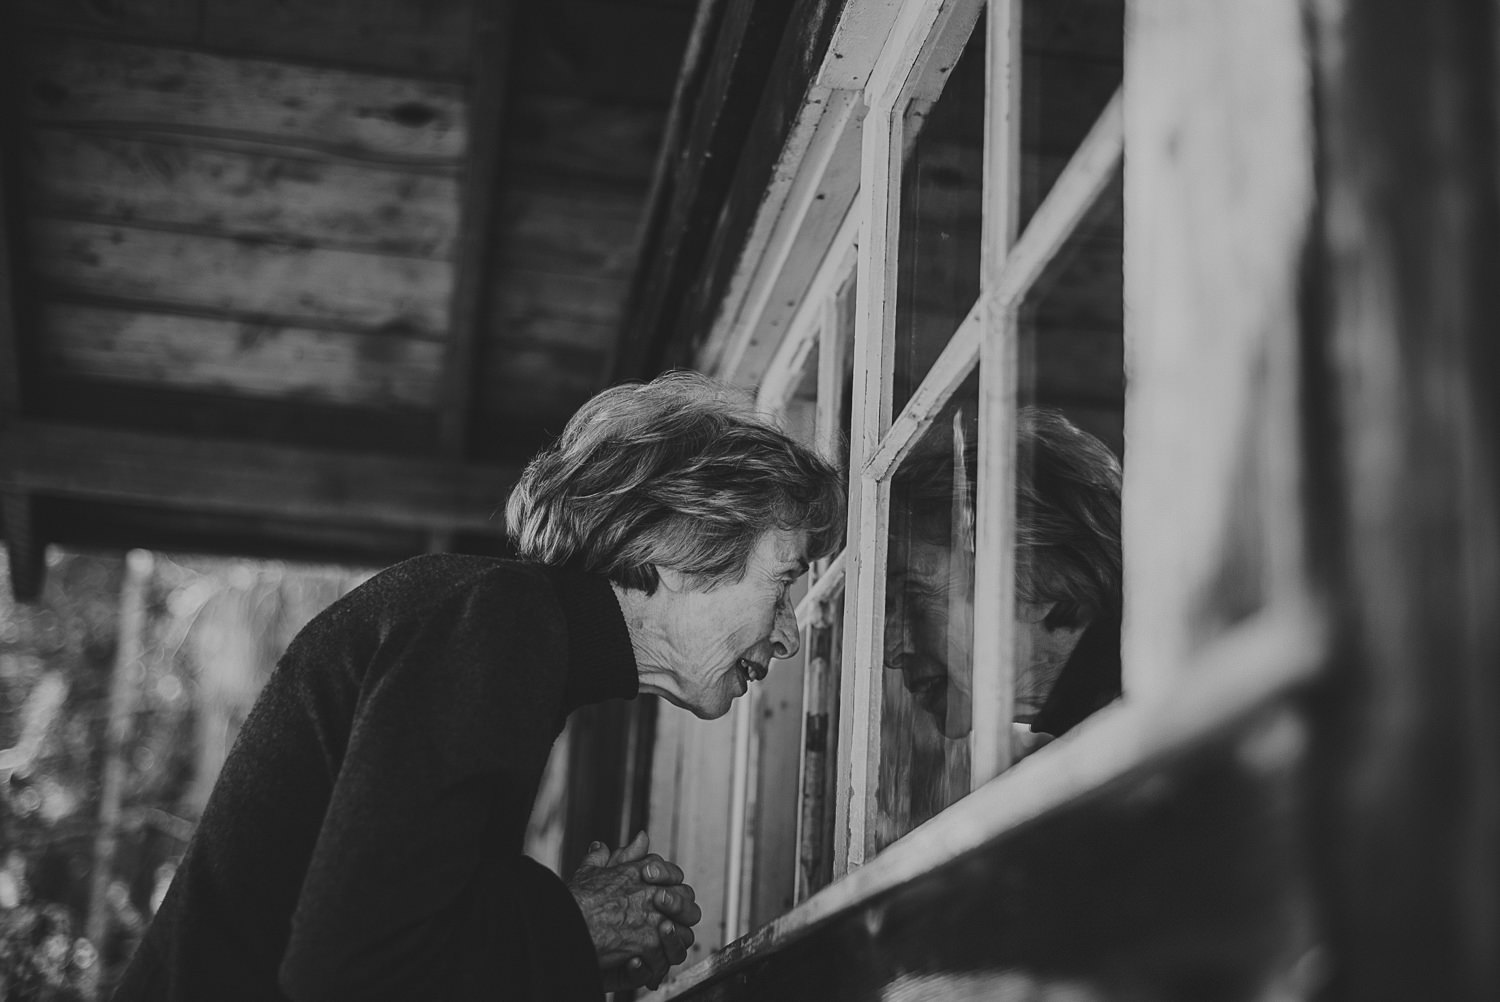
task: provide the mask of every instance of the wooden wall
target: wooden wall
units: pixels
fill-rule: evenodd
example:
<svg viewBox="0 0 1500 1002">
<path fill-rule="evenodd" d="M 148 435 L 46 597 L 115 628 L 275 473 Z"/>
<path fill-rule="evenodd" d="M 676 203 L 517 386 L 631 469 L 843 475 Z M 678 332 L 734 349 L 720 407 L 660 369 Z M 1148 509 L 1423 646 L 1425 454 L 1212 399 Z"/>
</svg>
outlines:
<svg viewBox="0 0 1500 1002">
<path fill-rule="evenodd" d="M 359 412 L 333 444 L 421 451 L 432 444 L 440 411 L 459 407 L 477 435 L 461 449 L 486 459 L 524 454 L 540 441 L 525 428 L 553 430 L 602 383 L 636 247 L 636 229 L 692 8 L 687 0 L 621 4 L 580 0 L 537 6 L 490 0 L 291 0 L 268 7 L 239 0 L 132 0 L 110 5 L 35 0 L 13 8 L 14 146 L 22 183 L 16 220 L 30 299 L 24 349 L 32 362 L 30 407 L 73 420 L 104 420 L 123 409 L 144 425 L 193 426 L 244 437 L 322 435 L 345 414 Z M 225 400 L 252 403 L 238 419 L 219 406 Z M 301 408 L 302 419 L 276 418 L 288 407 Z"/>
</svg>

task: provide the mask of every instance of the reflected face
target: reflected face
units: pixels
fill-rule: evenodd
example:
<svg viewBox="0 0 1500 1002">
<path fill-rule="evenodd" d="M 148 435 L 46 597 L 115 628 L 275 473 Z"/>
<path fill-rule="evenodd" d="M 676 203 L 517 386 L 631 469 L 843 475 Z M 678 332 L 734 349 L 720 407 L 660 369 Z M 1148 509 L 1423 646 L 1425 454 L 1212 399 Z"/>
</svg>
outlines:
<svg viewBox="0 0 1500 1002">
<path fill-rule="evenodd" d="M 659 569 L 661 584 L 643 603 L 644 617 L 636 628 L 642 691 L 655 693 L 707 720 L 724 715 L 736 697 L 746 694 L 750 682 L 765 678 L 771 659 L 792 657 L 800 647 L 799 630 L 790 597 L 791 586 L 808 570 L 807 533 L 770 530 L 759 539 L 751 551 L 744 575 L 737 581 L 706 587 L 695 579 L 669 569 Z"/>
<path fill-rule="evenodd" d="M 973 568 L 962 554 L 956 560 L 949 548 L 937 543 L 892 538 L 888 569 L 884 645 L 886 669 L 899 671 L 914 703 L 929 715 L 947 738 L 965 737 L 972 728 L 972 641 L 974 626 Z M 1018 603 L 1015 626 L 1017 671 L 1013 720 L 1028 726 L 1039 713 L 1086 625 L 1052 629 L 1044 623 L 1052 604 Z"/>
<path fill-rule="evenodd" d="M 904 685 L 917 706 L 930 715 L 946 737 L 960 737 L 968 733 L 972 725 L 972 695 L 973 577 L 965 558 L 941 544 L 892 537 L 889 556 L 884 637 L 885 668 L 902 672 Z"/>
</svg>

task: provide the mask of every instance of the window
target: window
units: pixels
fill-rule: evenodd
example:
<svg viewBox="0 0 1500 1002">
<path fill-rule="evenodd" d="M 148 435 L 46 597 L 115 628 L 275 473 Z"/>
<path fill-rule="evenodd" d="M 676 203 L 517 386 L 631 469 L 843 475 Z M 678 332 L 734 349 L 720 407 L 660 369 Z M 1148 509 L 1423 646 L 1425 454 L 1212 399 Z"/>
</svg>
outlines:
<svg viewBox="0 0 1500 1002">
<path fill-rule="evenodd" d="M 726 814 L 723 942 L 752 933 L 850 874 L 1019 760 L 1043 752 L 1051 735 L 1031 728 L 1093 611 L 1115 618 L 1095 643 L 1111 666 L 1119 692 L 1118 607 L 1092 611 L 1081 619 L 1054 612 L 1016 580 L 1029 551 L 1016 551 L 1017 487 L 1033 482 L 1033 450 L 1016 445 L 1045 410 L 1103 441 L 1105 462 L 1117 462 L 1122 449 L 1120 1 L 897 4 L 889 30 L 868 32 L 885 41 L 871 52 L 862 95 L 833 90 L 821 101 L 799 170 L 789 181 L 778 223 L 738 301 L 724 309 L 730 331 L 710 339 L 704 355 L 712 372 L 756 389 L 761 406 L 850 472 L 850 526 L 844 551 L 813 570 L 798 612 L 804 647 L 733 713 L 733 753 L 724 764 L 699 762 L 680 749 L 669 764 L 675 778 L 657 787 L 687 787 L 686 772 L 718 773 L 727 800 L 653 797 L 653 823 L 662 810 L 704 825 L 705 808 Z M 1072 646 L 1032 669 L 1039 642 L 1056 627 Z M 1070 712 L 1069 728 L 1105 701 L 1090 688 Z"/>
</svg>

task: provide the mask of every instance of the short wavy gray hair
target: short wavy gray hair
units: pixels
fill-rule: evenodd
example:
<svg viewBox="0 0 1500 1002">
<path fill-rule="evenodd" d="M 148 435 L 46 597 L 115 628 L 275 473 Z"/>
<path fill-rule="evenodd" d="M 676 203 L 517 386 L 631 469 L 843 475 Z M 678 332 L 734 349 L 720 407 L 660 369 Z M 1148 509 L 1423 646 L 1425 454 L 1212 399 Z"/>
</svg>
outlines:
<svg viewBox="0 0 1500 1002">
<path fill-rule="evenodd" d="M 617 584 L 653 593 L 659 581 L 658 566 L 693 575 L 709 586 L 740 579 L 756 541 L 771 528 L 809 533 L 809 559 L 829 554 L 840 543 L 845 509 L 844 481 L 836 468 L 755 412 L 747 396 L 701 374 L 676 370 L 647 383 L 615 386 L 591 398 L 568 422 L 558 440 L 530 462 L 505 505 L 508 532 L 521 557 L 547 564 L 572 566 L 606 575 Z"/>
<path fill-rule="evenodd" d="M 1016 477 L 1016 581 L 1018 596 L 1023 601 L 1055 604 L 1045 622 L 1050 627 L 1080 625 L 1101 614 L 1119 613 L 1121 601 L 1121 464 L 1107 446 L 1055 410 L 1025 405 L 1017 414 Z M 957 481 L 952 453 L 939 448 L 916 453 L 898 470 L 893 480 L 891 532 L 951 545 L 953 494 Z M 968 471 L 962 501 L 973 517 L 977 442 L 973 435 L 964 446 L 964 464 Z"/>
</svg>

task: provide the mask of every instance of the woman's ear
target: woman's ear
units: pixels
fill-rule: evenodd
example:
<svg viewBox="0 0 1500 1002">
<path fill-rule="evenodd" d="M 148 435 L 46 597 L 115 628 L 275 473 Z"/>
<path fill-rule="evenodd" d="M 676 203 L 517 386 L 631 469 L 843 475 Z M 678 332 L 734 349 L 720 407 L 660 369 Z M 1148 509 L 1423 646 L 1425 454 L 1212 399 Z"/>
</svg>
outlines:
<svg viewBox="0 0 1500 1002">
<path fill-rule="evenodd" d="M 1056 602 L 1038 602 L 1018 601 L 1016 607 L 1016 617 L 1018 621 L 1025 623 L 1042 623 L 1056 606 Z"/>
<path fill-rule="evenodd" d="M 690 576 L 675 568 L 654 565 L 657 574 L 660 586 L 672 592 L 686 592 L 691 582 Z"/>
</svg>

